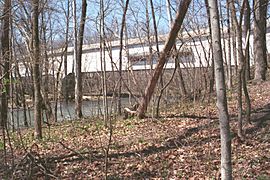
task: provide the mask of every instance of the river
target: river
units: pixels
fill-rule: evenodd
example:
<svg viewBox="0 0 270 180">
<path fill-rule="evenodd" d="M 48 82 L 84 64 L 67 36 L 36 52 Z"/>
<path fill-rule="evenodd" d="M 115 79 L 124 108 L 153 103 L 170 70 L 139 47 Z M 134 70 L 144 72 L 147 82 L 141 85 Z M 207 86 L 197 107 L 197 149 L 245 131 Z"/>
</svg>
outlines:
<svg viewBox="0 0 270 180">
<path fill-rule="evenodd" d="M 100 100 L 94 99 L 96 100 L 87 100 L 83 101 L 82 106 L 82 112 L 84 117 L 90 117 L 101 116 L 103 112 L 103 105 L 102 107 L 103 102 L 101 98 Z M 73 102 L 64 103 L 66 102 L 59 102 L 57 108 L 57 120 L 58 122 L 66 120 L 74 120 L 75 118 L 75 103 Z M 24 112 L 22 108 L 18 108 L 20 109 L 9 109 L 8 118 L 8 127 L 10 128 L 15 127 L 13 128 L 24 127 Z M 33 108 L 28 108 L 26 111 L 27 121 L 29 125 L 29 126 L 33 126 Z M 110 115 L 113 112 L 116 102 L 112 101 L 112 99 L 108 98 L 108 111 Z M 121 98 L 121 103 L 123 107 L 125 107 L 129 106 L 129 99 L 127 98 Z M 53 102 L 52 101 L 51 106 L 53 111 L 54 111 L 55 103 Z M 45 112 L 43 112 L 44 116 L 44 121 L 48 121 L 46 119 Z"/>
</svg>

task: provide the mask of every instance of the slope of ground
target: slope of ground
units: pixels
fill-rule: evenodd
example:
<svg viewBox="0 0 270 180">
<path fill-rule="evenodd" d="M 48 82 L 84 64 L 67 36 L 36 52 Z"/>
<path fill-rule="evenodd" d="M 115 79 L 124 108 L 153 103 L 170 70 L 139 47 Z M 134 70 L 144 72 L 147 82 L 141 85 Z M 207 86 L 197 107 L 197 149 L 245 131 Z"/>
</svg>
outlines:
<svg viewBox="0 0 270 180">
<path fill-rule="evenodd" d="M 5 177 L 19 179 L 53 178 L 68 179 L 99 179 L 104 178 L 106 170 L 110 180 L 111 179 L 215 179 L 220 177 L 220 148 L 219 127 L 215 103 L 198 103 L 190 105 L 179 105 L 166 110 L 160 119 L 149 118 L 142 120 L 131 119 L 125 120 L 118 120 L 113 122 L 113 133 L 108 158 L 107 168 L 105 164 L 105 154 L 110 137 L 108 129 L 104 128 L 102 121 L 96 119 L 67 122 L 44 129 L 44 140 L 38 142 L 33 140 L 33 129 L 12 133 L 11 140 L 13 150 L 14 162 L 11 161 L 12 157 L 9 147 L 7 157 L 10 166 L 5 165 L 4 156 L 0 156 L 1 164 L 0 177 Z M 270 92 L 270 82 L 266 82 L 259 85 L 249 87 L 252 101 L 252 125 L 244 124 L 246 137 L 243 142 L 236 137 L 236 95 L 232 93 L 228 96 L 231 119 L 232 141 L 232 153 L 233 175 L 235 179 L 270 179 Z M 13 169 L 8 168 L 13 164 Z"/>
</svg>

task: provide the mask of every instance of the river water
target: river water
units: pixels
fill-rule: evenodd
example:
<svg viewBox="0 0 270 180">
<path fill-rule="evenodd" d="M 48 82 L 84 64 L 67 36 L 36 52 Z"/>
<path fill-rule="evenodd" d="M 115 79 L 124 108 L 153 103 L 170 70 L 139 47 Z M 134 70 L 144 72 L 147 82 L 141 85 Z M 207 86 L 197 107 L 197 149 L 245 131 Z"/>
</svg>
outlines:
<svg viewBox="0 0 270 180">
<path fill-rule="evenodd" d="M 102 116 L 103 112 L 103 102 L 101 98 L 100 100 L 94 99 L 96 100 L 91 100 L 83 101 L 82 106 L 82 112 L 84 117 L 91 117 Z M 59 102 L 57 106 L 57 121 L 72 120 L 76 119 L 75 118 L 75 103 L 73 102 L 69 102 L 67 103 L 63 102 Z M 8 125 L 10 128 L 14 127 L 16 128 L 25 126 L 24 125 L 24 113 L 23 109 L 19 108 L 21 109 L 11 109 L 9 110 L 8 119 Z M 33 126 L 33 119 L 34 121 L 33 114 L 33 108 L 28 108 L 26 111 L 27 121 L 29 125 L 29 126 Z M 116 104 L 112 99 L 108 99 L 108 111 L 110 115 L 114 110 L 114 108 Z M 121 98 L 121 102 L 123 108 L 124 107 L 130 106 L 129 99 L 127 98 Z M 55 103 L 53 102 L 52 101 L 51 106 L 53 111 L 54 111 Z M 46 116 L 44 111 L 43 115 L 45 123 L 46 121 Z"/>
</svg>

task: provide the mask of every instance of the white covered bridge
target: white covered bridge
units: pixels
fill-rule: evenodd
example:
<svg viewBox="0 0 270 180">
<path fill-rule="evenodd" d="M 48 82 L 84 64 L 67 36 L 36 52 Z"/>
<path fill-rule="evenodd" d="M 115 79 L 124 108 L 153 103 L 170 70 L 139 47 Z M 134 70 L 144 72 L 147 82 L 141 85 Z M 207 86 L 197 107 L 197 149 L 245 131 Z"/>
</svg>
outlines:
<svg viewBox="0 0 270 180">
<path fill-rule="evenodd" d="M 211 60 L 210 40 L 209 29 L 202 29 L 198 31 L 186 32 L 179 34 L 176 44 L 178 51 L 179 62 L 181 67 L 208 67 Z M 124 42 L 122 54 L 122 70 L 145 70 L 154 68 L 157 61 L 157 52 L 155 38 L 152 36 L 149 41 L 146 37 L 123 40 Z M 88 73 L 100 72 L 105 69 L 108 71 L 117 71 L 119 68 L 119 62 L 120 40 L 116 40 L 112 41 L 106 41 L 105 56 L 101 58 L 100 43 L 85 45 L 83 45 L 82 64 L 82 72 L 90 72 Z M 64 67 L 63 62 L 59 63 L 64 60 L 64 48 L 56 50 L 50 59 L 49 68 L 49 72 L 51 75 L 55 75 L 58 69 L 60 64 L 62 64 L 61 73 L 61 77 L 64 77 Z M 74 72 L 74 54 L 73 47 L 68 47 L 67 52 L 67 74 Z M 228 38 L 223 38 L 222 42 L 224 57 L 224 63 L 227 64 L 229 59 L 228 55 L 229 49 L 228 42 Z M 25 63 L 20 63 L 20 71 L 22 76 L 27 76 L 26 71 L 30 64 L 23 62 Z M 159 50 L 162 51 L 167 35 L 159 35 Z M 250 51 L 251 63 L 253 63 L 253 36 L 251 33 L 250 38 Z M 165 68 L 174 68 L 175 62 L 171 56 L 169 58 Z M 267 34 L 267 49 L 270 50 L 270 31 Z M 235 62 L 233 53 L 231 53 L 231 62 L 233 66 Z M 232 48 L 230 52 L 234 52 Z M 152 48 L 152 55 L 150 52 Z M 152 58 L 149 58 L 150 54 Z M 106 65 L 104 69 L 104 64 Z M 152 59 L 152 62 L 149 60 Z"/>
<path fill-rule="evenodd" d="M 104 70 L 108 73 L 108 80 L 112 80 L 110 76 L 110 72 L 116 72 L 119 70 L 119 64 L 120 40 L 115 40 L 113 41 L 106 41 L 105 52 L 101 53 L 100 48 L 100 43 L 85 45 L 83 46 L 82 61 L 82 70 L 83 74 L 90 74 L 91 82 L 86 81 L 85 86 L 88 82 L 88 87 L 92 88 L 99 89 L 100 85 L 100 80 L 93 81 L 94 74 L 100 77 L 100 72 Z M 200 67 L 207 68 L 211 66 L 211 56 L 210 37 L 208 29 L 203 29 L 196 31 L 179 33 L 176 43 L 179 64 L 181 68 L 187 68 L 187 69 Z M 136 38 L 123 40 L 122 61 L 122 72 L 132 71 L 136 72 L 143 71 L 148 71 L 153 68 L 154 69 L 158 59 L 155 37 L 151 37 L 149 41 L 145 36 L 141 38 Z M 56 77 L 57 71 L 60 69 L 60 79 L 65 78 L 64 65 L 64 49 L 59 49 L 50 56 L 50 61 L 47 67 L 51 75 Z M 231 44 L 231 58 L 228 57 L 229 51 L 228 39 L 226 36 L 226 31 L 224 31 L 225 36 L 222 40 L 224 63 L 225 65 L 229 64 L 229 59 L 231 62 L 231 66 L 235 64 L 233 47 Z M 73 47 L 68 47 L 67 52 L 67 74 L 74 73 L 74 54 Z M 175 52 L 173 55 L 169 56 L 166 64 L 165 69 L 170 70 L 175 69 Z M 30 64 L 26 65 L 28 63 L 22 63 L 20 66 L 21 76 L 29 76 L 29 70 Z M 167 35 L 159 35 L 159 41 L 158 46 L 160 51 L 162 51 Z M 148 73 L 139 73 L 137 80 L 139 82 L 145 81 L 150 77 Z M 251 32 L 250 39 L 250 50 L 251 64 L 253 64 L 253 36 Z M 267 36 L 267 46 L 269 52 L 270 48 L 270 34 L 268 31 Z M 192 81 L 191 79 L 187 79 L 187 81 Z M 243 38 L 243 43 L 246 41 Z M 117 78 L 117 73 L 114 78 Z M 43 67 L 43 74 L 45 72 Z M 59 67 L 61 63 L 61 68 Z"/>
<path fill-rule="evenodd" d="M 177 40 L 177 49 L 181 47 L 178 53 L 181 68 L 182 67 L 208 67 L 211 60 L 211 55 L 209 33 L 207 29 L 206 29 L 195 32 L 183 33 Z M 154 41 L 154 37 L 150 37 L 151 45 L 146 38 L 140 38 L 128 39 L 124 45 L 122 53 L 122 70 L 144 70 L 154 68 L 158 58 L 157 57 L 156 43 Z M 82 72 L 99 72 L 105 69 L 108 71 L 117 71 L 119 68 L 119 63 L 120 39 L 115 41 L 106 41 L 105 56 L 101 58 L 100 45 L 99 43 L 95 44 L 85 45 L 83 46 L 82 63 Z M 67 72 L 71 74 L 74 69 L 74 60 L 73 47 L 68 47 L 67 64 Z M 227 64 L 229 59 L 228 54 L 229 50 L 228 41 L 228 37 L 222 40 L 223 52 L 227 55 L 224 55 L 224 63 Z M 166 39 L 166 35 L 160 35 L 158 44 L 160 52 L 163 48 Z M 250 51 L 251 63 L 253 63 L 253 36 L 251 33 L 250 40 Z M 60 55 L 62 50 L 57 50 L 60 52 L 55 56 L 58 60 L 54 62 L 54 68 L 59 66 L 59 62 L 64 59 Z M 172 57 L 169 57 L 168 63 L 167 63 L 165 68 L 174 68 L 175 63 Z M 267 35 L 267 47 L 270 51 L 270 32 Z M 231 63 L 233 66 L 235 62 L 233 52 L 231 48 Z M 64 73 L 64 69 L 62 65 L 62 75 Z M 152 55 L 150 52 L 152 48 Z M 150 54 L 152 58 L 149 58 Z M 104 69 L 104 64 L 106 65 Z M 149 60 L 152 59 L 152 62 Z"/>
</svg>

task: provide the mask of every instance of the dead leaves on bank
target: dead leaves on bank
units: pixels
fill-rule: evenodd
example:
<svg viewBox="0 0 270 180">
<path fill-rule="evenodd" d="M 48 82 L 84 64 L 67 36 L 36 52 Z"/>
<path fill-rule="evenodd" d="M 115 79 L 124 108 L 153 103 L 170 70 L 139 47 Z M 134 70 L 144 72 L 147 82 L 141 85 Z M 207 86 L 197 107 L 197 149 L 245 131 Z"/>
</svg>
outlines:
<svg viewBox="0 0 270 180">
<path fill-rule="evenodd" d="M 112 179 L 219 179 L 220 153 L 219 126 L 214 103 L 206 105 L 198 103 L 185 109 L 170 109 L 170 113 L 163 114 L 163 118 L 158 120 L 149 118 L 142 120 L 131 119 L 125 120 L 119 120 L 113 123 L 113 135 L 109 153 L 109 168 L 108 175 Z M 27 178 L 30 174 L 33 179 L 46 177 L 53 179 L 53 178 L 84 179 L 100 179 L 104 178 L 104 149 L 107 145 L 108 141 L 109 133 L 108 129 L 103 128 L 102 122 L 98 120 L 85 120 L 83 121 L 74 121 L 56 125 L 50 129 L 45 129 L 45 139 L 40 142 L 36 142 L 33 147 L 30 130 L 22 132 L 27 151 L 22 151 L 22 145 L 15 141 L 16 136 L 13 137 L 14 156 L 15 156 L 13 178 Z M 266 105 L 269 104 L 270 94 L 266 89 L 270 89 L 270 82 L 250 87 L 251 96 L 253 107 L 253 120 L 260 119 L 262 124 L 245 125 L 246 140 L 242 142 L 233 136 L 236 131 L 236 123 L 234 119 L 231 120 L 232 134 L 232 151 L 233 175 L 235 179 L 269 179 L 270 175 L 270 149 L 269 112 Z M 234 116 L 236 103 L 230 100 L 229 104 L 230 114 Z M 0 176 L 4 177 L 5 173 L 1 171 Z"/>
</svg>

